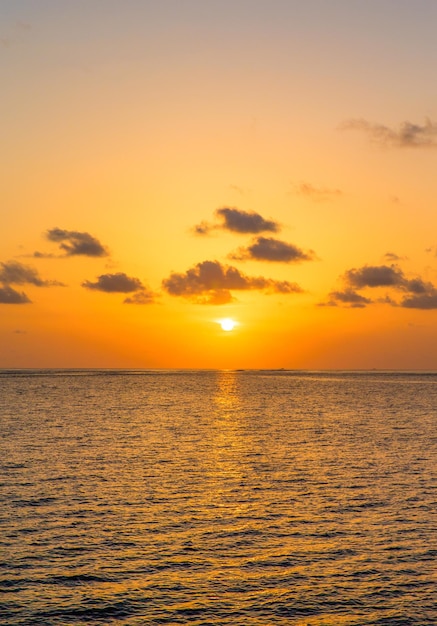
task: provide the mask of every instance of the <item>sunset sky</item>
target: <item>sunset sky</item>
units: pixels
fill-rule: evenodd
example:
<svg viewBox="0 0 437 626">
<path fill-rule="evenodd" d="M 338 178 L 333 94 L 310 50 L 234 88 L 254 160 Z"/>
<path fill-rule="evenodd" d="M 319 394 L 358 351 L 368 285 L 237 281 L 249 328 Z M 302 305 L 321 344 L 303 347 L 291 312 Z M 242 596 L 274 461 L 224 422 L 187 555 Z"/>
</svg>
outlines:
<svg viewBox="0 0 437 626">
<path fill-rule="evenodd" d="M 0 367 L 297 368 L 376 368 L 437 369 L 437 1 L 428 0 L 0 0 L 1 141 L 0 194 Z M 236 321 L 232 331 L 223 330 L 219 322 L 226 317 Z"/>
</svg>

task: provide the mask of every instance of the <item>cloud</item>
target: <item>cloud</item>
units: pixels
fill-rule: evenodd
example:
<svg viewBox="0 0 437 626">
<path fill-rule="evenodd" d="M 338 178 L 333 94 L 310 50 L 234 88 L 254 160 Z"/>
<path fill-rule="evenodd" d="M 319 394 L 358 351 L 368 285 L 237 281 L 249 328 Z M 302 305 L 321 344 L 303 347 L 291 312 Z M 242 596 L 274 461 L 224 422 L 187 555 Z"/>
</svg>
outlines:
<svg viewBox="0 0 437 626">
<path fill-rule="evenodd" d="M 54 286 L 64 286 L 63 283 L 56 281 L 51 281 L 43 280 L 39 275 L 36 269 L 20 263 L 16 261 L 8 261 L 10 262 L 0 263 L 0 282 L 7 284 L 32 284 L 39 287 Z"/>
<path fill-rule="evenodd" d="M 126 298 L 123 302 L 126 304 L 131 304 L 142 305 L 151 304 L 155 302 L 156 293 L 155 295 L 151 290 L 144 289 L 135 293 L 131 296 Z"/>
<path fill-rule="evenodd" d="M 336 189 L 324 187 L 316 187 L 309 183 L 302 183 L 297 185 L 295 189 L 297 194 L 307 197 L 312 200 L 321 202 L 331 200 L 342 195 L 343 193 L 340 189 Z"/>
<path fill-rule="evenodd" d="M 329 300 L 325 305 L 335 306 L 341 304 L 361 307 L 374 302 L 382 303 L 397 307 L 421 309 L 437 309 L 437 289 L 431 282 L 423 280 L 421 277 L 407 278 L 401 269 L 397 265 L 366 266 L 346 271 L 342 278 L 347 287 L 342 291 L 335 291 L 329 294 Z M 373 301 L 362 295 L 357 290 L 369 288 L 379 288 L 384 287 L 393 291 L 384 297 Z M 402 300 L 393 298 L 393 294 L 403 293 Z"/>
<path fill-rule="evenodd" d="M 232 185 L 229 185 L 229 188 L 234 191 L 240 194 L 241 195 L 245 195 L 245 190 L 241 187 L 238 186 L 234 184 L 230 184 Z"/>
<path fill-rule="evenodd" d="M 234 208 L 228 208 L 224 207 L 216 210 L 215 214 L 224 221 L 222 227 L 233 232 L 243 233 L 247 234 L 248 233 L 256 234 L 262 232 L 277 232 L 279 229 L 279 224 L 271 220 L 264 219 L 260 214 L 253 212 L 247 212 Z"/>
<path fill-rule="evenodd" d="M 388 261 L 392 261 L 394 262 L 404 260 L 406 260 L 407 257 L 402 257 L 392 252 L 388 252 L 384 254 L 384 258 Z"/>
<path fill-rule="evenodd" d="M 57 258 L 57 255 L 56 255 L 49 253 L 44 253 L 37 251 L 35 251 L 31 256 L 34 258 L 42 259 Z M 24 256 L 30 256 L 28 255 L 21 255 Z"/>
<path fill-rule="evenodd" d="M 232 301 L 232 291 L 259 290 L 268 293 L 301 293 L 302 289 L 297 284 L 286 281 L 277 281 L 261 277 L 250 277 L 243 274 L 235 267 L 222 265 L 217 261 L 204 261 L 183 273 L 173 273 L 163 281 L 163 287 L 170 295 L 181 296 L 202 304 L 222 304 Z"/>
<path fill-rule="evenodd" d="M 65 256 L 80 256 L 99 257 L 108 256 L 108 250 L 94 237 L 87 232 L 70 231 L 57 228 L 52 228 L 45 233 L 48 240 L 60 244 L 60 248 L 63 252 Z M 34 253 L 39 255 L 42 253 Z"/>
<path fill-rule="evenodd" d="M 337 306 L 338 303 L 343 304 L 349 305 L 353 308 L 364 308 L 368 304 L 372 302 L 371 300 L 354 291 L 350 289 L 347 289 L 343 291 L 335 291 L 330 293 L 329 296 L 330 299 L 327 305 L 332 306 Z"/>
<path fill-rule="evenodd" d="M 423 125 L 418 124 L 414 124 L 408 121 L 403 122 L 397 129 L 393 129 L 384 125 L 371 123 L 363 119 L 352 119 L 345 122 L 340 127 L 346 130 L 357 130 L 367 134 L 370 140 L 382 146 L 408 148 L 433 148 L 437 147 L 437 123 L 433 122 L 427 118 Z"/>
<path fill-rule="evenodd" d="M 14 289 L 8 285 L 3 285 L 5 286 L 0 286 L 0 304 L 23 304 L 30 303 L 31 301 L 24 292 L 19 292 Z"/>
<path fill-rule="evenodd" d="M 213 230 L 217 228 L 216 226 L 212 225 L 205 221 L 203 221 L 197 225 L 194 226 L 192 230 L 195 235 L 201 235 L 199 236 L 207 235 Z"/>
<path fill-rule="evenodd" d="M 237 252 L 230 255 L 230 258 L 236 260 L 257 260 L 273 262 L 281 262 L 285 263 L 306 261 L 314 258 L 313 251 L 305 252 L 296 246 L 273 238 L 257 237 L 249 247 L 241 247 Z"/>
<path fill-rule="evenodd" d="M 408 296 L 404 298 L 400 304 L 402 307 L 407 308 L 421 309 L 426 310 L 437 309 L 437 289 L 433 285 L 429 284 L 427 291 Z"/>
<path fill-rule="evenodd" d="M 405 283 L 405 278 L 401 269 L 394 265 L 389 266 L 385 265 L 379 266 L 364 266 L 358 269 L 352 269 L 347 271 L 344 276 L 347 283 L 351 286 L 358 289 L 366 287 L 402 287 Z"/>
<path fill-rule="evenodd" d="M 203 221 L 193 229 L 194 233 L 200 235 L 204 235 L 208 234 L 213 230 L 219 229 L 237 233 L 248 234 L 257 234 L 263 232 L 276 232 L 280 230 L 280 225 L 276 222 L 272 220 L 267 220 L 259 214 L 255 212 L 248 212 L 235 208 L 224 207 L 216 210 L 214 215 L 219 219 L 220 224 L 213 224 Z"/>
<path fill-rule="evenodd" d="M 144 286 L 138 278 L 128 276 L 124 273 L 117 273 L 113 274 L 106 274 L 98 276 L 96 282 L 84 281 L 81 285 L 87 289 L 100 291 L 108 293 L 130 293 L 141 290 L 144 290 Z"/>
</svg>

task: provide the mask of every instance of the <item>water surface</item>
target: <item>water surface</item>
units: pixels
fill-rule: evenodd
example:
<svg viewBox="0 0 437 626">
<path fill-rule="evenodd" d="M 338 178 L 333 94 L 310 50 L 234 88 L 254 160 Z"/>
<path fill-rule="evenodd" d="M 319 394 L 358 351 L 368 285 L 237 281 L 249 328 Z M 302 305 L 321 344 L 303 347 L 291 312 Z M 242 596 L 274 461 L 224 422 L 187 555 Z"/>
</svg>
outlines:
<svg viewBox="0 0 437 626">
<path fill-rule="evenodd" d="M 4 371 L 0 372 L 0 516 L 0 620 L 11 626 L 41 624 L 46 626 L 104 624 L 143 625 L 165 624 L 266 626 L 270 624 L 389 626 L 437 625 L 436 568 L 436 454 L 437 374 L 258 371 Z"/>
</svg>

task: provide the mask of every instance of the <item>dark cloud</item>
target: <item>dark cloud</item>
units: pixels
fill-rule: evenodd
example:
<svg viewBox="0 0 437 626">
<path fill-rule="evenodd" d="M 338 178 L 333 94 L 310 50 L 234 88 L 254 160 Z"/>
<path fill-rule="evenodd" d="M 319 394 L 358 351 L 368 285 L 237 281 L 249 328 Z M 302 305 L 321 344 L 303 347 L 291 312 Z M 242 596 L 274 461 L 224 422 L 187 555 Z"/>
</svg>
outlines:
<svg viewBox="0 0 437 626">
<path fill-rule="evenodd" d="M 16 261 L 8 261 L 10 262 L 0 263 L 0 282 L 7 284 L 32 284 L 39 287 L 54 286 L 63 286 L 63 284 L 57 281 L 51 281 L 43 280 L 39 275 L 36 269 L 20 263 Z"/>
<path fill-rule="evenodd" d="M 325 304 L 333 306 L 340 304 L 349 304 L 353 306 L 365 306 L 374 302 L 382 303 L 398 307 L 422 309 L 437 309 L 437 289 L 431 282 L 423 280 L 421 277 L 407 278 L 397 265 L 366 266 L 349 270 L 342 276 L 347 287 L 342 291 L 335 291 L 329 294 L 329 301 Z M 362 289 L 384 287 L 392 291 L 383 297 L 372 301 L 356 291 Z M 402 292 L 403 296 L 400 301 L 392 296 Z"/>
<path fill-rule="evenodd" d="M 98 276 L 96 282 L 84 281 L 81 285 L 88 289 L 100 291 L 108 293 L 131 293 L 137 291 L 143 291 L 144 287 L 138 278 L 128 276 L 124 273 L 117 273 L 113 274 L 106 274 Z"/>
<path fill-rule="evenodd" d="M 331 200 L 342 195 L 343 192 L 339 189 L 330 188 L 324 187 L 317 187 L 309 183 L 302 183 L 297 185 L 295 189 L 297 194 L 310 198 L 312 200 L 321 202 Z"/>
<path fill-rule="evenodd" d="M 430 119 L 426 119 L 423 125 L 418 124 L 414 124 L 408 121 L 403 122 L 397 129 L 393 129 L 384 125 L 371 123 L 363 119 L 352 119 L 342 123 L 341 128 L 348 130 L 357 130 L 366 133 L 372 141 L 383 146 L 396 147 L 413 147 L 411 148 L 429 147 L 433 148 L 437 147 L 437 123 L 432 122 Z"/>
<path fill-rule="evenodd" d="M 249 233 L 255 234 L 263 232 L 277 232 L 279 229 L 279 224 L 271 220 L 264 219 L 260 214 L 253 212 L 248 212 L 233 208 L 218 208 L 215 213 L 219 218 L 223 220 L 223 225 L 222 227 L 233 232 L 248 234 Z"/>
<path fill-rule="evenodd" d="M 103 257 L 109 254 L 106 248 L 94 237 L 87 232 L 70 231 L 57 228 L 52 228 L 45 233 L 48 240 L 60 244 L 60 248 L 63 252 L 65 256 L 78 256 Z"/>
<path fill-rule="evenodd" d="M 385 265 L 379 266 L 365 266 L 358 269 L 354 269 L 348 270 L 345 274 L 345 279 L 348 284 L 356 289 L 360 289 L 366 287 L 402 287 L 405 282 L 405 278 L 401 269 L 394 265 L 389 266 Z"/>
<path fill-rule="evenodd" d="M 163 281 L 163 288 L 171 295 L 184 297 L 203 304 L 221 304 L 232 301 L 232 291 L 253 290 L 259 290 L 269 293 L 299 293 L 303 291 L 297 284 L 286 281 L 277 281 L 261 277 L 250 277 L 243 274 L 235 267 L 222 265 L 216 261 L 204 261 L 183 273 L 172 273 L 169 278 Z"/>
<path fill-rule="evenodd" d="M 342 304 L 349 305 L 353 308 L 364 308 L 368 304 L 372 302 L 371 300 L 354 291 L 350 289 L 347 289 L 343 291 L 334 291 L 329 294 L 329 300 L 328 305 L 333 306 L 337 306 L 338 303 Z"/>
<path fill-rule="evenodd" d="M 5 286 L 0 286 L 0 304 L 23 304 L 30 303 L 30 300 L 24 292 L 19 292 L 14 289 L 8 285 L 3 285 Z"/>
<path fill-rule="evenodd" d="M 285 263 L 306 261 L 314 258 L 313 251 L 305 252 L 296 246 L 273 238 L 257 237 L 249 247 L 243 247 L 229 257 L 236 260 L 249 260 L 247 259 L 275 262 L 281 262 Z"/>
<path fill-rule="evenodd" d="M 123 302 L 126 304 L 131 304 L 142 305 L 151 304 L 155 302 L 155 294 L 151 291 L 146 289 L 142 289 L 144 290 L 138 291 L 131 296 L 127 297 Z"/>
<path fill-rule="evenodd" d="M 405 290 L 413 294 L 424 294 L 432 292 L 434 288 L 430 282 L 426 282 L 419 277 L 418 278 L 407 280 L 405 280 L 403 287 Z"/>
<path fill-rule="evenodd" d="M 237 233 L 248 234 L 257 234 L 263 232 L 276 232 L 281 228 L 277 222 L 263 218 L 260 214 L 253 212 L 248 212 L 234 208 L 223 207 L 216 210 L 214 215 L 219 219 L 220 224 L 211 224 L 204 221 L 194 227 L 193 232 L 198 235 L 207 235 L 213 230 L 226 230 Z"/>
<path fill-rule="evenodd" d="M 433 285 L 429 284 L 427 291 L 410 295 L 406 297 L 401 301 L 400 305 L 405 308 L 409 308 L 420 309 L 426 310 L 437 309 L 437 289 Z"/>
<path fill-rule="evenodd" d="M 357 269 L 348 270 L 344 276 L 347 283 L 357 289 L 361 289 L 367 287 L 390 287 L 416 295 L 432 293 L 434 288 L 432 283 L 424 281 L 422 278 L 418 277 L 411 279 L 406 278 L 402 270 L 395 265 L 388 266 L 384 265 L 380 266 L 367 266 Z"/>
</svg>

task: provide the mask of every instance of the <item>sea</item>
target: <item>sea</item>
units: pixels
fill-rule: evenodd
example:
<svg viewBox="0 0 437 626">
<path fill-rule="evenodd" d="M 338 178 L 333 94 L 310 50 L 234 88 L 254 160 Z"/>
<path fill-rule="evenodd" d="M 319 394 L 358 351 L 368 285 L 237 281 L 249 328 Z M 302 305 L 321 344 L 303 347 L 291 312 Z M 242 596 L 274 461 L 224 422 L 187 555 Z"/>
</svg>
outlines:
<svg viewBox="0 0 437 626">
<path fill-rule="evenodd" d="M 366 372 L 265 370 L 225 371 L 164 370 L 0 370 L 0 623 L 10 626 L 89 626 L 94 624 L 224 626 L 294 625 L 299 626 L 424 626 L 437 624 L 437 522 L 436 472 L 437 372 Z"/>
</svg>

